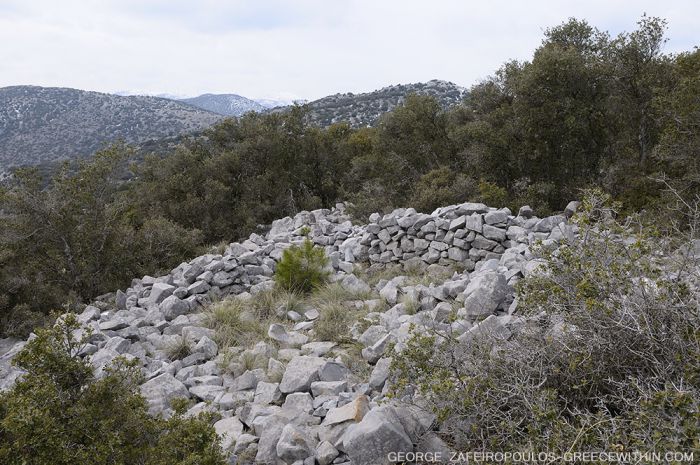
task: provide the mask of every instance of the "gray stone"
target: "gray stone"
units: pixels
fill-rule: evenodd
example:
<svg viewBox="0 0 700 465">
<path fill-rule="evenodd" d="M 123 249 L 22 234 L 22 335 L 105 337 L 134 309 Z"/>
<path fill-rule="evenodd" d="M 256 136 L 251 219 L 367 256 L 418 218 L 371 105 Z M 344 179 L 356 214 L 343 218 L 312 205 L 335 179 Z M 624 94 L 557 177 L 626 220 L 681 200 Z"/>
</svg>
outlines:
<svg viewBox="0 0 700 465">
<path fill-rule="evenodd" d="M 462 249 L 457 247 L 450 247 L 447 251 L 447 255 L 449 259 L 458 262 L 462 262 L 468 259 L 469 257 L 468 251 Z"/>
<path fill-rule="evenodd" d="M 473 249 L 471 249 L 470 252 L 474 249 L 485 250 L 491 250 L 495 248 L 498 244 L 498 243 L 492 240 L 488 239 L 481 235 L 476 235 L 475 239 L 472 241 L 471 245 Z"/>
<path fill-rule="evenodd" d="M 483 228 L 483 219 L 482 215 L 477 214 L 473 214 L 465 218 L 465 222 L 464 227 L 465 229 L 481 233 Z"/>
<path fill-rule="evenodd" d="M 236 443 L 238 439 L 243 433 L 244 426 L 237 417 L 233 417 L 225 418 L 218 421 L 213 425 L 217 434 L 221 439 L 221 446 L 224 451 L 228 451 L 232 445 Z"/>
<path fill-rule="evenodd" d="M 368 327 L 358 339 L 358 341 L 366 347 L 372 346 L 383 337 L 388 333 L 385 327 L 380 325 L 373 325 Z"/>
<path fill-rule="evenodd" d="M 565 217 L 561 215 L 556 215 L 548 217 L 542 219 L 536 223 L 533 229 L 534 233 L 540 232 L 544 232 L 548 233 L 552 231 L 559 223 L 567 221 Z"/>
<path fill-rule="evenodd" d="M 518 215 L 519 216 L 526 219 L 533 218 L 531 217 L 535 214 L 534 213 L 532 209 L 529 205 L 524 205 L 526 206 L 522 206 L 519 210 Z"/>
<path fill-rule="evenodd" d="M 205 355 L 207 359 L 211 359 L 217 355 L 218 351 L 218 346 L 213 340 L 206 336 L 203 336 L 193 349 L 193 353 L 201 353 Z"/>
<path fill-rule="evenodd" d="M 343 364 L 339 362 L 335 361 L 329 361 L 322 365 L 318 372 L 320 381 L 342 381 L 346 379 L 350 374 L 350 370 Z"/>
<path fill-rule="evenodd" d="M 484 222 L 488 225 L 501 224 L 505 224 L 508 219 L 508 214 L 500 209 L 496 211 L 490 211 L 484 215 Z"/>
<path fill-rule="evenodd" d="M 107 350 L 112 350 L 120 354 L 123 354 L 128 351 L 129 347 L 131 346 L 131 342 L 128 340 L 118 336 L 112 338 L 107 342 L 103 348 Z"/>
<path fill-rule="evenodd" d="M 295 393 L 292 393 L 286 396 L 285 400 L 282 406 L 282 411 L 297 412 L 303 412 L 309 414 L 314 410 L 313 405 L 313 399 L 309 393 L 305 392 L 299 392 Z"/>
<path fill-rule="evenodd" d="M 485 337 L 499 339 L 506 339 L 510 337 L 512 333 L 511 332 L 504 323 L 502 318 L 494 315 L 490 315 L 485 319 L 457 338 L 461 342 L 472 341 L 477 338 L 483 338 Z"/>
<path fill-rule="evenodd" d="M 189 313 L 190 309 L 189 304 L 173 295 L 171 295 L 162 301 L 159 307 L 164 317 L 168 321 L 170 321 L 181 315 Z"/>
<path fill-rule="evenodd" d="M 149 298 L 149 302 L 155 305 L 159 304 L 172 294 L 176 288 L 174 286 L 164 283 L 156 283 L 153 284 Z"/>
<path fill-rule="evenodd" d="M 122 318 L 115 318 L 99 323 L 99 329 L 102 331 L 117 331 L 128 327 L 130 322 L 129 320 Z"/>
<path fill-rule="evenodd" d="M 223 386 L 213 385 L 198 385 L 196 386 L 192 386 L 189 390 L 190 393 L 197 398 L 205 402 L 212 402 L 221 394 L 226 391 Z"/>
<path fill-rule="evenodd" d="M 342 441 L 346 452 L 354 464 L 371 465 L 386 465 L 389 453 L 408 453 L 413 452 L 413 443 L 400 424 L 389 418 L 379 408 L 366 414 L 360 423 L 350 426 L 343 436 Z"/>
<path fill-rule="evenodd" d="M 500 228 L 493 226 L 487 224 L 483 226 L 483 236 L 488 239 L 500 242 L 504 241 L 506 238 L 506 231 Z"/>
<path fill-rule="evenodd" d="M 571 218 L 576 212 L 580 206 L 580 202 L 578 201 L 572 201 L 567 204 L 567 205 L 564 211 L 564 213 L 567 218 Z"/>
<path fill-rule="evenodd" d="M 350 291 L 357 294 L 364 293 L 368 293 L 372 290 L 369 285 L 357 277 L 353 274 L 349 274 L 342 279 L 341 285 Z"/>
<path fill-rule="evenodd" d="M 381 391 L 389 376 L 390 372 L 390 367 L 392 359 L 388 357 L 384 357 L 378 360 L 370 376 L 369 383 L 370 388 L 375 389 L 373 390 Z"/>
<path fill-rule="evenodd" d="M 258 404 L 270 404 L 277 403 L 281 402 L 282 394 L 279 389 L 279 383 L 258 382 L 255 393 L 254 398 L 254 402 Z"/>
<path fill-rule="evenodd" d="M 285 394 L 296 392 L 308 392 L 313 382 L 319 380 L 319 370 L 326 364 L 326 360 L 318 357 L 304 356 L 295 356 L 288 364 L 279 387 L 281 392 Z"/>
<path fill-rule="evenodd" d="M 208 282 L 201 280 L 199 280 L 188 286 L 187 291 L 189 295 L 203 294 L 209 291 L 212 288 Z"/>
<path fill-rule="evenodd" d="M 466 216 L 461 216 L 457 218 L 456 218 L 450 222 L 449 229 L 451 231 L 455 231 L 459 229 L 463 229 L 465 226 L 466 220 Z"/>
<path fill-rule="evenodd" d="M 259 380 L 254 371 L 247 370 L 241 375 L 235 378 L 233 382 L 230 386 L 230 391 L 239 391 L 256 389 L 259 382 Z"/>
<path fill-rule="evenodd" d="M 115 302 L 117 309 L 122 310 L 126 310 L 127 308 L 127 302 L 128 296 L 123 291 L 119 290 L 117 290 L 115 296 Z"/>
<path fill-rule="evenodd" d="M 163 373 L 141 385 L 140 390 L 141 394 L 147 402 L 149 407 L 149 413 L 153 415 L 161 413 L 170 408 L 171 401 L 178 398 L 189 398 L 190 394 L 186 386 L 172 375 L 168 373 Z"/>
<path fill-rule="evenodd" d="M 270 325 L 268 332 L 268 336 L 279 343 L 282 347 L 289 348 L 299 348 L 308 341 L 308 336 L 292 331 L 289 333 L 283 325 L 276 323 Z"/>
<path fill-rule="evenodd" d="M 277 415 L 270 415 L 263 418 L 260 424 L 260 435 L 255 462 L 267 465 L 278 465 L 279 459 L 277 452 L 277 444 L 282 434 L 283 428 L 287 424 L 288 420 Z"/>
<path fill-rule="evenodd" d="M 338 450 L 328 441 L 321 441 L 316 448 L 316 454 L 315 452 L 316 459 L 320 465 L 330 465 L 333 461 L 339 454 Z"/>
<path fill-rule="evenodd" d="M 464 291 L 464 306 L 468 315 L 473 318 L 482 319 L 489 315 L 493 314 L 509 293 L 509 288 L 505 276 L 499 273 L 491 271 L 475 273 Z"/>
<path fill-rule="evenodd" d="M 372 346 L 366 348 L 361 351 L 362 357 L 370 363 L 376 363 L 382 356 L 386 350 L 387 346 L 393 339 L 392 334 L 387 334 L 378 341 Z"/>
<path fill-rule="evenodd" d="M 291 424 L 287 424 L 282 430 L 279 440 L 276 446 L 277 456 L 285 462 L 291 464 L 299 460 L 303 460 L 309 457 L 313 456 L 313 452 L 316 444 L 311 435 L 307 432 Z"/>
<path fill-rule="evenodd" d="M 346 391 L 348 386 L 346 381 L 318 381 L 311 384 L 311 392 L 314 397 L 324 396 L 336 396 L 342 392 Z"/>
<path fill-rule="evenodd" d="M 301 354 L 305 355 L 324 356 L 334 348 L 338 344 L 330 341 L 322 341 L 320 342 L 311 342 L 304 344 L 301 348 Z"/>
</svg>

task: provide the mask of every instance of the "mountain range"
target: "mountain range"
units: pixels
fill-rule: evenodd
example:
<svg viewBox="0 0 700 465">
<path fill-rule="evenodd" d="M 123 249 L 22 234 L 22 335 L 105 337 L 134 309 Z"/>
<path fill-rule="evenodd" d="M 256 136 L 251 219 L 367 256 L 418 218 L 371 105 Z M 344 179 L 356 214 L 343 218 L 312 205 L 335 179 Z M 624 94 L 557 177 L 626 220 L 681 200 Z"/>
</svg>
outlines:
<svg viewBox="0 0 700 465">
<path fill-rule="evenodd" d="M 207 111 L 185 103 L 162 98 L 146 96 L 123 96 L 65 88 L 47 88 L 32 86 L 14 86 L 0 89 L 0 170 L 13 166 L 46 164 L 91 154 L 105 145 L 117 140 L 123 140 L 129 143 L 141 143 L 148 140 L 166 138 L 204 129 L 222 119 L 222 115 Z"/>
<path fill-rule="evenodd" d="M 169 98 L 141 95 L 119 95 L 65 88 L 29 86 L 0 87 L 0 175 L 13 167 L 28 165 L 45 165 L 89 155 L 112 142 L 119 140 L 148 147 L 158 145 L 161 140 L 177 140 L 184 135 L 199 132 L 226 117 L 238 117 L 248 112 L 285 111 L 288 101 L 270 100 L 254 100 L 235 94 L 205 94 L 192 98 Z M 374 125 L 381 115 L 401 104 L 407 95 L 413 93 L 434 96 L 444 108 L 460 103 L 466 95 L 466 89 L 446 81 L 433 80 L 426 83 L 392 85 L 372 92 L 357 94 L 350 93 L 338 94 L 308 102 L 310 123 L 322 126 L 345 121 L 353 127 Z"/>
</svg>

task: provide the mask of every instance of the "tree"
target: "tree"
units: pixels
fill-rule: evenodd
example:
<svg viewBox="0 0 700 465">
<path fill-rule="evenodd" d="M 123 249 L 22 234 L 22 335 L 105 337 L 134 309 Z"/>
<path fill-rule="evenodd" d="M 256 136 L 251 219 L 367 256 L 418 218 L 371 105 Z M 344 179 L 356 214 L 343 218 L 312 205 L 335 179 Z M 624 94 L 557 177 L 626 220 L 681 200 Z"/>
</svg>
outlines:
<svg viewBox="0 0 700 465">
<path fill-rule="evenodd" d="M 277 265 L 275 272 L 275 284 L 285 290 L 293 292 L 308 293 L 322 285 L 328 280 L 329 272 L 326 270 L 329 260 L 322 248 L 316 247 L 308 237 L 306 237 L 300 246 L 294 245 L 284 250 L 282 258 Z"/>
<path fill-rule="evenodd" d="M 627 137 L 626 143 L 636 154 L 636 160 L 639 165 L 645 165 L 659 134 L 658 113 L 654 111 L 653 101 L 657 93 L 670 85 L 668 79 L 671 75 L 669 68 L 669 59 L 661 53 L 665 41 L 666 21 L 659 18 L 644 15 L 638 23 L 638 29 L 630 33 L 622 33 L 610 44 L 609 59 L 613 68 L 615 88 L 611 98 L 612 110 L 621 121 L 622 134 L 617 134 L 622 140 Z M 622 156 L 628 155 L 622 152 Z"/>
<path fill-rule="evenodd" d="M 76 166 L 64 165 L 46 187 L 34 169 L 19 170 L 12 185 L 0 190 L 0 266 L 0 308 L 4 331 L 10 326 L 20 328 L 20 335 L 25 335 L 33 328 L 14 324 L 19 319 L 27 318 L 28 310 L 45 314 L 67 302 L 80 302 L 113 290 L 128 282 L 133 276 L 171 266 L 184 257 L 193 254 L 199 241 L 198 234 L 156 216 L 134 216 L 134 202 L 121 180 L 130 151 L 122 145 L 116 145 L 98 153 L 90 160 L 80 161 Z"/>
</svg>

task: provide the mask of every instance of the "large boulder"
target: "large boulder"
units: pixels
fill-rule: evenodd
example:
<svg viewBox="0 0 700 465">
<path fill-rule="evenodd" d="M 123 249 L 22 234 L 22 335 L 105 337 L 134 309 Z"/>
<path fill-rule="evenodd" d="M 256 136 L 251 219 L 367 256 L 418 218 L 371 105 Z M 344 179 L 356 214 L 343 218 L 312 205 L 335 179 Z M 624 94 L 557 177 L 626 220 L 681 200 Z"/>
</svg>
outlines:
<svg viewBox="0 0 700 465">
<path fill-rule="evenodd" d="M 283 376 L 279 387 L 280 391 L 284 394 L 295 392 L 309 392 L 312 383 L 319 380 L 319 370 L 326 364 L 326 360 L 320 357 L 304 356 L 295 356 L 288 364 Z"/>
<path fill-rule="evenodd" d="M 172 295 L 176 288 L 174 286 L 164 283 L 156 283 L 153 284 L 149 298 L 150 304 L 159 304 L 171 295 Z"/>
<path fill-rule="evenodd" d="M 379 407 L 366 414 L 360 423 L 349 426 L 342 438 L 344 449 L 354 464 L 361 465 L 383 465 L 389 462 L 388 458 L 390 453 L 413 453 L 413 442 L 404 430 L 403 426 L 391 415 L 387 415 L 387 410 Z"/>
<path fill-rule="evenodd" d="M 504 275 L 494 271 L 478 272 L 473 275 L 463 294 L 464 298 L 464 306 L 468 316 L 474 319 L 482 319 L 494 313 L 503 302 L 508 295 L 510 288 Z"/>
<path fill-rule="evenodd" d="M 284 427 L 289 421 L 285 418 L 275 414 L 266 416 L 261 420 L 260 429 L 260 438 L 258 443 L 257 454 L 255 458 L 256 463 L 268 465 L 276 465 L 280 462 L 277 453 L 277 445 L 282 434 Z"/>
<path fill-rule="evenodd" d="M 313 451 L 317 443 L 310 434 L 298 427 L 287 423 L 284 427 L 276 447 L 277 456 L 286 463 L 291 464 L 299 460 L 303 460 L 314 455 Z"/>
<path fill-rule="evenodd" d="M 214 423 L 214 429 L 221 439 L 221 446 L 224 451 L 228 450 L 237 440 L 240 435 L 243 434 L 243 425 L 237 417 L 228 417 L 230 418 L 225 418 Z"/>
<path fill-rule="evenodd" d="M 149 413 L 153 415 L 167 411 L 170 407 L 171 401 L 178 398 L 189 398 L 190 394 L 186 386 L 169 373 L 163 373 L 141 385 L 141 393 L 148 403 L 149 409 Z"/>
<path fill-rule="evenodd" d="M 182 300 L 175 296 L 171 295 L 163 300 L 160 305 L 160 309 L 164 316 L 166 320 L 170 321 L 176 318 L 181 315 L 184 315 L 188 313 L 190 309 L 189 305 L 186 301 Z"/>
</svg>

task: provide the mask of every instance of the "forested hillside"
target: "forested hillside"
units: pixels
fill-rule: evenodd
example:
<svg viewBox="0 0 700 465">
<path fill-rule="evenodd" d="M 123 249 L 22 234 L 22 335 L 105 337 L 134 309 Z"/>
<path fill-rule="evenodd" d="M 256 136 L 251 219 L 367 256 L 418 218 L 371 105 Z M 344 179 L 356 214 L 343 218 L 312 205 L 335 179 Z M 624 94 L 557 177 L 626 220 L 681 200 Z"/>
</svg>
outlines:
<svg viewBox="0 0 700 465">
<path fill-rule="evenodd" d="M 346 123 L 355 128 L 371 126 L 375 125 L 384 113 L 391 111 L 402 104 L 409 94 L 432 96 L 444 109 L 460 104 L 467 94 L 467 90 L 453 83 L 439 80 L 432 80 L 425 83 L 401 84 L 386 87 L 370 92 L 357 94 L 349 93 L 332 95 L 306 103 L 309 108 L 309 118 L 314 124 L 324 127 L 338 123 Z M 288 106 L 273 110 L 276 111 L 284 111 Z"/>
<path fill-rule="evenodd" d="M 220 115 L 200 109 L 190 105 L 162 98 L 143 96 L 122 96 L 64 88 L 47 88 L 35 86 L 13 86 L 0 89 L 0 174 L 10 167 L 45 164 L 87 156 L 113 142 L 121 140 L 131 143 L 139 143 L 154 139 L 178 136 L 208 127 L 221 119 Z"/>
</svg>

